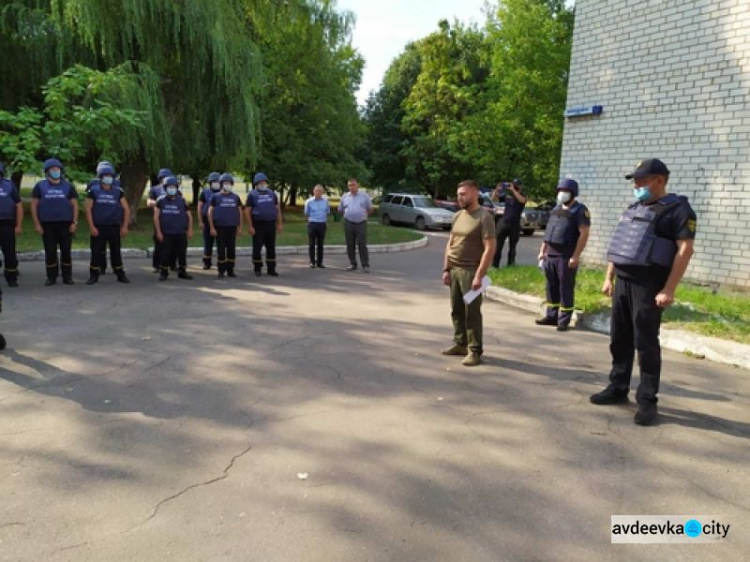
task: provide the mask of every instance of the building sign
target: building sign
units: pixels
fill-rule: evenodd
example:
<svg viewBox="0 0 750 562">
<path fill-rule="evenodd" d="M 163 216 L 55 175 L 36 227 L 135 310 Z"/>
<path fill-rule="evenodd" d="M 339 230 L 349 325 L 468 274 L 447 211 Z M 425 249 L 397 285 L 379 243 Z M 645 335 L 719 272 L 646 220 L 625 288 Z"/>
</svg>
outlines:
<svg viewBox="0 0 750 562">
<path fill-rule="evenodd" d="M 565 118 L 572 118 L 592 115 L 597 116 L 602 114 L 603 110 L 603 106 L 599 105 L 593 106 L 582 106 L 570 108 L 565 111 Z"/>
</svg>

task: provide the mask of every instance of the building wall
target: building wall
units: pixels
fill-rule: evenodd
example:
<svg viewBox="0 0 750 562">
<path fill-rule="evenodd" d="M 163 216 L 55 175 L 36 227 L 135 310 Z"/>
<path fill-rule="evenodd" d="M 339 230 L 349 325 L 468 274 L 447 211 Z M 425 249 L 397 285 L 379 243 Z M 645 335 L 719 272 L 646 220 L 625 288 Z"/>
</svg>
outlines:
<svg viewBox="0 0 750 562">
<path fill-rule="evenodd" d="M 632 201 L 632 185 L 622 177 L 640 161 L 651 156 L 662 159 L 672 172 L 668 190 L 688 196 L 699 218 L 696 252 L 686 277 L 703 282 L 750 287 L 750 0 L 577 0 L 576 22 L 567 107 L 602 105 L 605 111 L 599 116 L 566 119 L 560 175 L 580 180 L 582 201 L 592 210 L 592 237 L 584 256 L 587 262 L 604 263 L 607 245 L 620 212 Z"/>
</svg>

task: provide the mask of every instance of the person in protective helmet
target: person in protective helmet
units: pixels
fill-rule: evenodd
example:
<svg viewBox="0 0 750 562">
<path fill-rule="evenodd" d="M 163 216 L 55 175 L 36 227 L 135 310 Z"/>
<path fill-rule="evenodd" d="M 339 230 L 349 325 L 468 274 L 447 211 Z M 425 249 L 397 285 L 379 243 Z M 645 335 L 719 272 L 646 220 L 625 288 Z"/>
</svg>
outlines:
<svg viewBox="0 0 750 562">
<path fill-rule="evenodd" d="M 235 277 L 236 240 L 241 231 L 242 223 L 243 206 L 240 197 L 234 193 L 234 178 L 229 172 L 220 176 L 221 191 L 212 197 L 208 214 L 208 219 L 211 235 L 217 238 L 218 268 L 218 277 L 223 278 L 225 274 L 230 277 Z"/>
<path fill-rule="evenodd" d="M 94 189 L 89 190 L 86 205 L 86 216 L 90 231 L 92 250 L 90 268 L 90 277 L 86 284 L 92 285 L 98 282 L 101 270 L 106 259 L 106 247 L 109 245 L 112 266 L 119 282 L 124 283 L 130 282 L 124 272 L 121 251 L 121 236 L 127 236 L 130 211 L 122 189 L 114 184 L 116 174 L 114 168 L 109 164 L 98 167 L 99 185 Z"/>
<path fill-rule="evenodd" d="M 547 309 L 545 317 L 536 321 L 537 325 L 546 325 L 557 326 L 557 331 L 567 331 L 574 311 L 575 281 L 581 255 L 584 250 L 589 237 L 590 225 L 590 214 L 587 208 L 578 201 L 579 184 L 574 179 L 563 179 L 557 185 L 557 205 L 551 213 L 543 242 L 538 257 L 543 263 L 543 268 L 547 281 Z"/>
<path fill-rule="evenodd" d="M 71 248 L 72 236 L 77 230 L 78 202 L 75 187 L 64 178 L 62 165 L 59 160 L 52 158 L 45 161 L 44 166 L 45 179 L 38 182 L 32 190 L 31 213 L 35 229 L 42 237 L 44 245 L 47 277 L 46 286 L 54 285 L 57 281 L 58 274 L 62 272 L 63 284 L 73 285 Z M 60 253 L 59 262 L 57 251 L 59 246 Z"/>
<path fill-rule="evenodd" d="M 162 243 L 160 255 L 161 267 L 159 281 L 167 281 L 171 262 L 176 260 L 178 264 L 178 279 L 193 279 L 188 273 L 186 260 L 188 240 L 193 234 L 193 226 L 192 217 L 186 201 L 179 193 L 179 181 L 174 177 L 168 177 L 164 183 L 166 195 L 158 199 L 154 211 L 153 219 L 157 240 Z"/>
<path fill-rule="evenodd" d="M 263 172 L 255 174 L 253 181 L 254 189 L 250 191 L 247 197 L 245 214 L 248 225 L 248 232 L 253 238 L 253 263 L 256 276 L 260 276 L 263 264 L 262 257 L 262 248 L 265 247 L 267 272 L 271 276 L 278 276 L 276 265 L 276 235 L 282 231 L 282 217 L 277 195 L 269 187 L 268 177 Z"/>
<path fill-rule="evenodd" d="M 85 191 L 87 197 L 91 192 L 101 188 L 101 177 L 103 176 L 103 172 L 108 169 L 114 169 L 114 165 L 108 161 L 101 161 L 97 164 L 96 171 L 96 177 L 91 179 L 86 186 Z M 99 270 L 99 275 L 104 275 L 106 272 L 106 246 L 104 246 L 103 251 L 100 257 Z M 94 249 L 95 238 L 91 236 L 90 243 L 90 250 L 93 256 Z M 115 177 L 112 184 L 113 187 L 119 189 L 121 186 L 119 180 Z"/>
<path fill-rule="evenodd" d="M 203 260 L 203 270 L 209 270 L 212 265 L 212 256 L 215 237 L 211 235 L 211 229 L 207 219 L 209 210 L 213 196 L 219 193 L 221 189 L 220 179 L 222 175 L 218 172 L 211 172 L 208 177 L 208 187 L 201 192 L 197 207 L 197 219 L 199 227 L 202 228 L 204 245 Z"/>
<path fill-rule="evenodd" d="M 12 181 L 6 178 L 6 170 L 4 164 L 0 161 L 0 245 L 4 259 L 4 275 L 9 287 L 18 287 L 18 262 L 16 252 L 16 237 L 22 233 L 23 207 L 18 191 Z"/>
<path fill-rule="evenodd" d="M 166 195 L 165 186 L 167 178 L 175 176 L 168 168 L 161 168 L 157 174 L 157 183 L 152 186 L 149 192 L 147 203 L 148 208 L 155 208 L 158 200 Z M 156 235 L 156 230 L 154 230 L 153 240 L 154 244 L 154 250 L 152 260 L 153 271 L 160 274 L 161 262 L 160 255 L 162 244 L 158 239 Z M 176 267 L 176 263 L 170 263 L 170 267 L 173 271 Z"/>
</svg>

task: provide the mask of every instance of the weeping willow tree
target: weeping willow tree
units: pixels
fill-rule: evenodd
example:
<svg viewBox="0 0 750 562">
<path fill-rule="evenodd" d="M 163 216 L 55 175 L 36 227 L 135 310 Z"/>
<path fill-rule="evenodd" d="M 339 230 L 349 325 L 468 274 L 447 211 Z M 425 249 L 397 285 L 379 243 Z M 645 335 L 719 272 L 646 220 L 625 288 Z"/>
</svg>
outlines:
<svg viewBox="0 0 750 562">
<path fill-rule="evenodd" d="M 102 72 L 101 90 L 107 90 L 107 104 L 138 112 L 138 122 L 116 134 L 109 151 L 119 156 L 123 181 L 131 205 L 139 201 L 150 173 L 166 165 L 179 172 L 197 175 L 210 169 L 252 168 L 257 160 L 260 119 L 257 100 L 263 80 L 260 54 L 247 23 L 248 9 L 266 13 L 273 0 L 180 0 L 45 0 L 20 0 L 7 3 L 0 13 L 0 49 L 13 61 L 0 98 L 5 110 L 28 105 L 40 107 L 45 102 L 41 85 L 77 64 Z M 71 167 L 91 165 L 89 160 L 70 163 Z"/>
</svg>

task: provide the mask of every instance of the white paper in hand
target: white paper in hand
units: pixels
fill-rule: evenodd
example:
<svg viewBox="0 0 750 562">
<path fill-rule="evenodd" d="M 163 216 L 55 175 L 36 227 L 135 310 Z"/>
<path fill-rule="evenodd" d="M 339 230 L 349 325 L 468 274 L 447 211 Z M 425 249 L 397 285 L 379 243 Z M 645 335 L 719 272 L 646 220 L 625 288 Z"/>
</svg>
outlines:
<svg viewBox="0 0 750 562">
<path fill-rule="evenodd" d="M 482 281 L 481 288 L 478 290 L 471 290 L 464 295 L 463 298 L 466 304 L 470 304 L 479 296 L 486 291 L 486 289 L 490 286 L 491 282 L 490 278 L 487 276 L 485 276 Z"/>
</svg>

